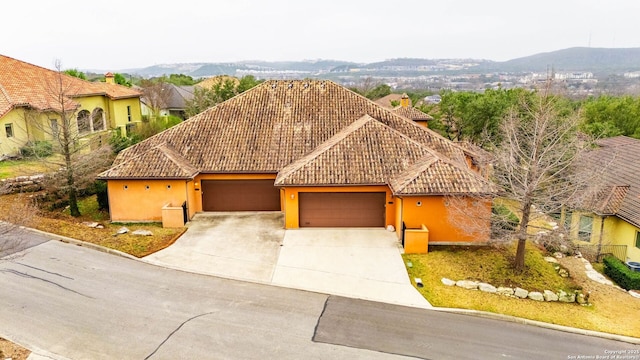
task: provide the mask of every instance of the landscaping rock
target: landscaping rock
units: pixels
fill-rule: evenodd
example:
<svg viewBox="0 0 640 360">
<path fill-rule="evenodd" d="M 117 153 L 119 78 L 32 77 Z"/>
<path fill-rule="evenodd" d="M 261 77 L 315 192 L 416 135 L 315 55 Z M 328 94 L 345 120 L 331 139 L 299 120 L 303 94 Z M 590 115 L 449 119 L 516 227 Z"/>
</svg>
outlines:
<svg viewBox="0 0 640 360">
<path fill-rule="evenodd" d="M 474 281 L 466 280 L 460 280 L 456 282 L 456 286 L 471 290 L 474 290 L 478 289 L 478 282 Z"/>
<path fill-rule="evenodd" d="M 555 258 L 560 259 L 564 257 L 564 255 L 560 252 L 555 252 L 553 255 Z"/>
<path fill-rule="evenodd" d="M 554 301 L 558 301 L 559 299 L 559 297 L 553 292 L 549 290 L 544 290 L 543 294 L 544 300 L 549 302 Z"/>
<path fill-rule="evenodd" d="M 565 292 L 561 290 L 558 294 L 559 301 L 562 302 L 568 303 L 575 302 L 576 295 L 575 294 L 568 294 Z"/>
<path fill-rule="evenodd" d="M 100 225 L 98 225 L 94 228 L 99 229 L 104 229 L 104 226 L 99 224 Z"/>
<path fill-rule="evenodd" d="M 119 234 L 124 234 L 129 232 L 129 229 L 125 227 L 120 227 L 122 228 L 118 229 L 116 233 Z"/>
<path fill-rule="evenodd" d="M 539 301 L 543 301 L 545 300 L 543 294 L 539 292 L 529 292 L 527 297 L 532 300 Z"/>
<path fill-rule="evenodd" d="M 629 290 L 628 293 L 632 296 L 636 298 L 639 298 L 640 300 L 640 291 L 636 290 Z"/>
<path fill-rule="evenodd" d="M 505 287 L 498 287 L 497 289 L 497 293 L 502 295 L 509 296 L 513 296 L 514 294 L 514 290 L 513 288 Z"/>
<path fill-rule="evenodd" d="M 100 223 L 94 222 L 82 222 L 82 224 L 88 227 L 92 228 L 96 228 L 99 224 Z"/>
<path fill-rule="evenodd" d="M 562 244 L 560 246 L 560 251 L 565 254 L 569 252 L 569 248 L 566 245 Z"/>
<path fill-rule="evenodd" d="M 132 235 L 143 236 L 153 236 L 153 234 L 151 231 L 147 230 L 136 230 L 132 232 Z"/>
<path fill-rule="evenodd" d="M 446 278 L 442 278 L 441 281 L 444 285 L 449 286 L 455 286 L 457 282 L 450 279 Z"/>
<path fill-rule="evenodd" d="M 544 257 L 544 260 L 550 263 L 554 263 L 554 264 L 558 263 L 557 259 L 553 257 Z"/>
<path fill-rule="evenodd" d="M 528 294 L 528 291 L 524 289 L 517 287 L 514 291 L 514 295 L 519 298 L 523 298 L 521 299 L 527 298 Z"/>
<path fill-rule="evenodd" d="M 569 276 L 569 274 L 567 270 L 563 268 L 560 268 L 558 271 L 558 275 L 559 273 L 560 277 L 564 278 L 568 278 Z"/>
<path fill-rule="evenodd" d="M 588 296 L 586 296 L 582 293 L 578 293 L 576 297 L 576 302 L 581 305 L 587 305 L 588 303 Z"/>
<path fill-rule="evenodd" d="M 493 285 L 486 283 L 479 283 L 478 285 L 478 289 L 481 291 L 489 293 L 496 293 L 497 291 L 496 287 L 493 286 Z"/>
</svg>

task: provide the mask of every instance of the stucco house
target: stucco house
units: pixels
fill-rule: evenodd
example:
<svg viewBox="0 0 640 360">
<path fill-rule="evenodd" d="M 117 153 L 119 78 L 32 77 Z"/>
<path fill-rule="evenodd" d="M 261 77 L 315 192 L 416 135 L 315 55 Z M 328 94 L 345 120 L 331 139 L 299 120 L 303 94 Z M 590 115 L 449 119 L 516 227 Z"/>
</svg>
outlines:
<svg viewBox="0 0 640 360">
<path fill-rule="evenodd" d="M 56 94 L 61 92 L 54 87 L 60 73 L 5 56 L 0 55 L 0 155 L 15 155 L 27 142 L 40 141 L 52 141 L 59 124 L 60 102 L 56 100 Z M 62 74 L 64 93 L 67 98 L 69 107 L 65 110 L 73 113 L 75 129 L 82 138 L 113 129 L 121 129 L 122 133 L 141 120 L 140 103 L 140 93 L 136 91 L 114 83 L 112 74 L 106 74 L 107 83 L 91 82 Z"/>
<path fill-rule="evenodd" d="M 602 176 L 596 195 L 566 209 L 563 213 L 564 226 L 569 230 L 571 238 L 579 244 L 586 245 L 620 245 L 626 248 L 626 253 L 621 260 L 640 262 L 640 161 L 640 140 L 624 136 L 618 136 L 597 141 L 598 147 L 590 151 L 581 165 Z"/>
<path fill-rule="evenodd" d="M 175 116 L 184 120 L 187 117 L 185 113 L 187 102 L 192 100 L 194 97 L 194 86 L 179 86 L 169 83 L 163 83 L 160 88 L 156 90 L 151 94 L 143 96 L 141 100 L 142 106 L 142 115 L 147 116 L 150 118 L 154 115 L 153 113 L 152 104 L 155 102 L 160 107 L 158 115 L 163 117 L 168 116 Z M 150 95 L 158 98 L 156 99 L 149 99 Z M 144 92 L 144 89 L 140 89 Z"/>
<path fill-rule="evenodd" d="M 430 244 L 461 243 L 482 243 L 488 241 L 491 198 L 480 200 L 480 195 L 492 194 L 494 188 L 476 170 L 475 154 L 404 117 L 330 81 L 311 80 L 275 81 L 265 82 L 121 152 L 111 168 L 98 176 L 107 181 L 111 220 L 116 222 L 161 221 L 164 206 L 184 206 L 186 219 L 201 211 L 283 211 L 287 230 L 302 227 L 387 227 L 392 224 L 401 238 L 403 228 L 428 228 Z M 486 216 L 486 230 L 468 231 L 463 217 L 480 213 Z M 467 200 L 468 210 L 449 205 L 453 198 Z"/>
</svg>

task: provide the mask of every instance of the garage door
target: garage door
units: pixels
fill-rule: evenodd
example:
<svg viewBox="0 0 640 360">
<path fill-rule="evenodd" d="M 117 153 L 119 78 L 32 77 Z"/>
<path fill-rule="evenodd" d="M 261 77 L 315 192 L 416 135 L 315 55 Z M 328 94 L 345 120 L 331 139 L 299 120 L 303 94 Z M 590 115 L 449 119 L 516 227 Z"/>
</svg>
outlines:
<svg viewBox="0 0 640 360">
<path fill-rule="evenodd" d="M 380 193 L 299 193 L 299 219 L 301 227 L 385 227 L 385 192 Z"/>
<path fill-rule="evenodd" d="M 274 180 L 206 180 L 202 182 L 203 211 L 280 211 L 280 196 L 279 189 L 274 187 Z"/>
</svg>

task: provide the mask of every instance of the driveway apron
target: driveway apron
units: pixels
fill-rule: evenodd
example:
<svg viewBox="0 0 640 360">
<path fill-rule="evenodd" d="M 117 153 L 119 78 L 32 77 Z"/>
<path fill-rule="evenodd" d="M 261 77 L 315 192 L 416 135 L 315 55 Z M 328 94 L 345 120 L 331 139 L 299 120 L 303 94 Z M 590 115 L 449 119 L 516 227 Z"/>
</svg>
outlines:
<svg viewBox="0 0 640 360">
<path fill-rule="evenodd" d="M 284 220 L 281 212 L 226 212 L 224 213 L 197 213 L 188 226 L 188 230 L 172 245 L 165 249 L 145 257 L 148 262 L 187 271 L 241 280 L 265 283 L 270 283 L 285 232 L 283 228 Z"/>
</svg>

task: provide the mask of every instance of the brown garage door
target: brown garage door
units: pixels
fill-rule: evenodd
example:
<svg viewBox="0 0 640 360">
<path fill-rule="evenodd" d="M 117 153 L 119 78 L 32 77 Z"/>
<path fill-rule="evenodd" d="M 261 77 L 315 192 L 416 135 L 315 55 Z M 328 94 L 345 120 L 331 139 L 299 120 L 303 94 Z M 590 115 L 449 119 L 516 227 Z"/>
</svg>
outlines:
<svg viewBox="0 0 640 360">
<path fill-rule="evenodd" d="M 280 196 L 279 189 L 274 187 L 274 180 L 206 180 L 202 182 L 203 211 L 280 211 Z"/>
<path fill-rule="evenodd" d="M 385 225 L 385 193 L 299 193 L 299 219 L 301 227 L 380 227 Z"/>
</svg>

